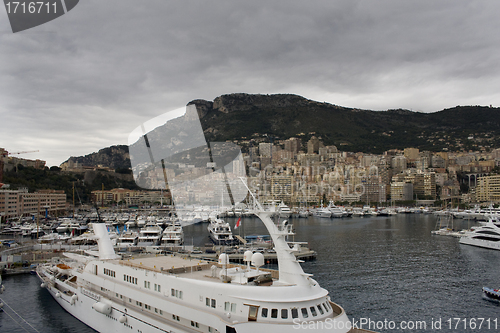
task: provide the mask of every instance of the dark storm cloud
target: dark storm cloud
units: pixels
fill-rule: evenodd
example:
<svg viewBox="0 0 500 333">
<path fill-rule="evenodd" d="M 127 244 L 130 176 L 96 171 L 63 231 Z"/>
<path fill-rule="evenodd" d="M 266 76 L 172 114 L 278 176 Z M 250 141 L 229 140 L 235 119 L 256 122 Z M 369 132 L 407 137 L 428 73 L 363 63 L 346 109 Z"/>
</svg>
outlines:
<svg viewBox="0 0 500 333">
<path fill-rule="evenodd" d="M 430 112 L 460 104 L 500 104 L 498 58 L 500 41 L 499 24 L 496 15 L 500 5 L 493 1 L 248 1 L 151 1 L 84 1 L 64 16 L 37 28 L 14 34 L 10 33 L 6 13 L 0 13 L 0 115 L 3 127 L 0 133 L 0 145 L 10 150 L 41 149 L 40 158 L 48 159 L 50 164 L 58 164 L 70 156 L 89 153 L 108 145 L 126 143 L 128 133 L 144 121 L 198 98 L 212 99 L 222 94 L 234 92 L 263 93 L 296 93 L 308 98 L 347 106 L 382 110 L 399 107 Z"/>
</svg>

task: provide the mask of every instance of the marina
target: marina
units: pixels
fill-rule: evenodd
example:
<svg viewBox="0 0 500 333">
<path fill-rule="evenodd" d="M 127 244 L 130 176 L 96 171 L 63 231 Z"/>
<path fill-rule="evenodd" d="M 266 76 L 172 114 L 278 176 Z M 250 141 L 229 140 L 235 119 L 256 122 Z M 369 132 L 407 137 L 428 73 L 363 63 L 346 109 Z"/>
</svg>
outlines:
<svg viewBox="0 0 500 333">
<path fill-rule="evenodd" d="M 498 251 L 462 245 L 453 237 L 436 237 L 431 234 L 436 225 L 436 216 L 429 214 L 400 214 L 386 217 L 327 219 L 311 216 L 307 218 L 291 218 L 296 231 L 302 241 L 313 244 L 317 255 L 316 260 L 303 263 L 304 271 L 313 274 L 318 283 L 329 291 L 333 299 L 343 306 L 348 316 L 353 319 L 368 318 L 374 321 L 392 320 L 396 322 L 415 320 L 426 321 L 429 326 L 424 332 L 431 332 L 431 320 L 436 319 L 485 317 L 493 320 L 498 315 L 498 304 L 482 298 L 482 286 L 498 288 L 500 281 L 498 274 L 500 255 Z M 1 297 L 14 309 L 23 309 L 24 316 L 34 319 L 31 323 L 41 332 L 63 332 L 70 325 L 78 326 L 78 332 L 94 332 L 61 309 L 44 289 L 40 288 L 37 278 L 30 275 L 3 278 L 7 290 Z M 201 246 L 207 242 L 206 224 L 195 224 L 184 228 L 186 242 Z M 242 226 L 247 234 L 263 234 L 265 230 L 261 222 L 255 217 L 242 218 Z M 18 325 L 4 314 L 0 314 L 1 327 L 7 332 L 21 332 Z M 21 299 L 15 296 L 25 284 L 29 289 L 27 297 Z M 455 228 L 468 228 L 470 222 L 463 220 L 455 220 Z M 470 329 L 443 329 L 444 332 L 470 332 Z M 37 301 L 37 307 L 28 309 L 24 304 Z M 64 322 L 60 319 L 49 321 L 55 315 L 65 318 Z M 237 218 L 226 218 L 232 226 Z M 492 332 L 484 327 L 478 331 Z M 272 264 L 262 268 L 275 268 Z"/>
</svg>

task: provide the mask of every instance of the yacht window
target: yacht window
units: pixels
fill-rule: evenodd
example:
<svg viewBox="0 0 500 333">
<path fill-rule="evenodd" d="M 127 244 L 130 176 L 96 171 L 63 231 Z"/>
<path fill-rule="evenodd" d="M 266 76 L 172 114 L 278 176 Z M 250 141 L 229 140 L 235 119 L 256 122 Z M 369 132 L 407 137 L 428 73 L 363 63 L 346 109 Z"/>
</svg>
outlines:
<svg viewBox="0 0 500 333">
<path fill-rule="evenodd" d="M 324 313 L 323 308 L 322 309 L 321 305 L 317 305 L 317 307 L 321 315 L 325 314 Z"/>
<path fill-rule="evenodd" d="M 171 289 L 171 296 L 174 296 L 175 298 L 175 289 Z"/>
<path fill-rule="evenodd" d="M 206 306 L 210 306 L 210 299 L 208 298 L 206 298 Z"/>
<path fill-rule="evenodd" d="M 231 303 L 231 312 L 235 313 L 236 311 L 236 303 Z"/>
<path fill-rule="evenodd" d="M 306 308 L 302 308 L 301 311 L 303 318 L 308 318 L 308 313 Z"/>
<path fill-rule="evenodd" d="M 277 318 L 278 314 L 278 309 L 272 309 L 271 312 L 271 318 Z"/>
<path fill-rule="evenodd" d="M 292 310 L 291 308 L 292 318 L 296 319 L 294 318 L 298 318 L 298 310 L 297 308 L 293 308 Z"/>
<path fill-rule="evenodd" d="M 224 305 L 224 311 L 230 311 L 230 302 L 225 302 Z"/>
<path fill-rule="evenodd" d="M 317 316 L 317 314 L 316 310 L 314 306 L 312 306 L 311 308 L 310 306 L 311 313 L 313 316 Z"/>
<path fill-rule="evenodd" d="M 179 298 L 182 299 L 183 299 L 183 291 L 180 291 L 179 294 Z"/>
<path fill-rule="evenodd" d="M 248 321 L 256 321 L 257 319 L 257 317 L 259 306 L 253 306 L 251 305 L 250 304 L 249 309 Z"/>
<path fill-rule="evenodd" d="M 287 319 L 288 317 L 288 309 L 282 309 L 281 312 L 281 318 L 283 319 Z"/>
<path fill-rule="evenodd" d="M 325 302 L 323 303 L 322 303 L 324 307 L 326 310 L 327 313 L 329 309 L 327 303 Z"/>
<path fill-rule="evenodd" d="M 216 300 L 215 299 L 211 299 L 211 306 L 212 308 L 216 308 Z"/>
<path fill-rule="evenodd" d="M 264 318 L 267 318 L 268 314 L 268 309 L 266 308 L 262 308 L 261 316 Z"/>
</svg>

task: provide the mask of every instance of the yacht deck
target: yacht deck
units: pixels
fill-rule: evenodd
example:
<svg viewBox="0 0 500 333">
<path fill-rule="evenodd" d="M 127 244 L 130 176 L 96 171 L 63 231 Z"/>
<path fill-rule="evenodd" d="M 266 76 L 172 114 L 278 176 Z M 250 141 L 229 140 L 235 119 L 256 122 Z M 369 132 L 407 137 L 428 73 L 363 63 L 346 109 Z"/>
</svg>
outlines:
<svg viewBox="0 0 500 333">
<path fill-rule="evenodd" d="M 223 283 L 219 278 L 218 272 L 221 267 L 217 262 L 213 261 L 200 260 L 195 258 L 175 256 L 173 255 L 160 255 L 156 256 L 149 256 L 134 258 L 123 260 L 116 260 L 116 262 L 122 265 L 134 267 L 159 273 L 172 274 L 182 277 L 191 278 L 199 280 L 203 280 Z M 260 268 L 260 272 L 270 272 L 273 279 L 279 279 L 279 272 L 276 270 L 272 270 Z M 239 267 L 246 270 L 246 266 L 237 264 L 228 264 L 227 268 Z M 217 266 L 217 272 L 216 277 L 212 277 L 212 267 Z"/>
</svg>

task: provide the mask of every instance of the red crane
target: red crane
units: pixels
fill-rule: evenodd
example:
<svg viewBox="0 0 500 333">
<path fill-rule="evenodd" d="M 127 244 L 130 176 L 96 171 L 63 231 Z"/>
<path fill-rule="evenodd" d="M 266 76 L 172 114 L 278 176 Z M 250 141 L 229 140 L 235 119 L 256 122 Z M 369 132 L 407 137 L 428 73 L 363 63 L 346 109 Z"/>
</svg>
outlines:
<svg viewBox="0 0 500 333">
<path fill-rule="evenodd" d="M 3 177 L 3 168 L 4 164 L 3 162 L 3 158 L 9 155 L 17 154 L 21 154 L 30 153 L 39 152 L 39 150 L 35 150 L 33 151 L 26 151 L 16 152 L 10 153 L 6 151 L 1 152 L 0 161 L 0 187 L 4 185 L 2 183 Z"/>
</svg>

